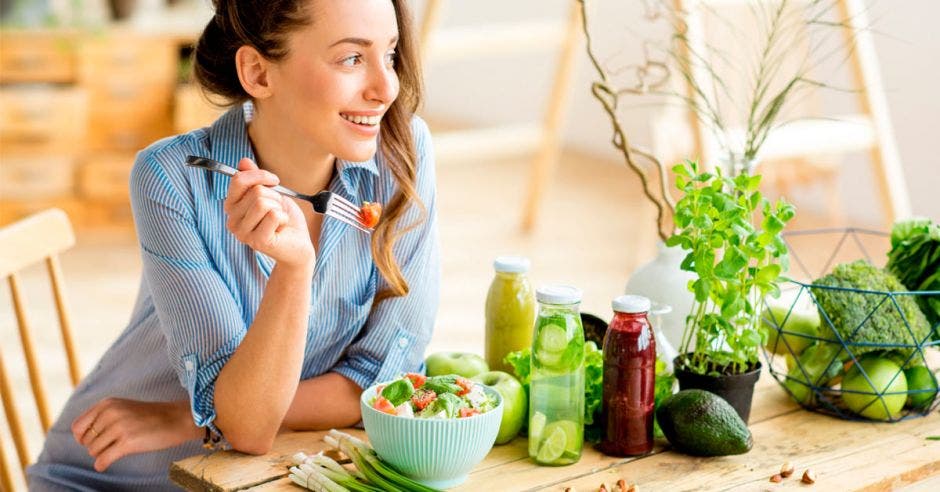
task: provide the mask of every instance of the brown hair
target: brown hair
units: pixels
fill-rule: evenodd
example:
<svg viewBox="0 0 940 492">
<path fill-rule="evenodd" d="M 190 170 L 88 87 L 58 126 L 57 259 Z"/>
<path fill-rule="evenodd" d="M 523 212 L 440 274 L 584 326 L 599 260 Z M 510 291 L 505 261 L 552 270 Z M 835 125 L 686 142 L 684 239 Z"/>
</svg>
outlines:
<svg viewBox="0 0 940 492">
<path fill-rule="evenodd" d="M 397 184 L 397 190 L 385 207 L 382 219 L 373 232 L 371 248 L 374 262 L 389 288 L 377 293 L 374 306 L 386 298 L 406 295 L 410 290 L 393 253 L 394 244 L 405 234 L 426 219 L 427 214 L 416 188 L 417 157 L 411 125 L 412 116 L 421 102 L 422 88 L 420 67 L 410 12 L 406 0 L 391 0 L 394 5 L 399 32 L 395 70 L 399 79 L 399 95 L 382 118 L 379 149 Z M 239 104 L 251 99 L 239 81 L 235 63 L 235 54 L 242 45 L 252 46 L 267 59 L 277 61 L 287 54 L 285 43 L 287 34 L 310 23 L 307 6 L 312 0 L 213 0 L 216 13 L 203 32 L 196 46 L 193 65 L 195 78 L 204 90 L 224 98 L 227 105 Z M 411 224 L 399 224 L 412 203 L 421 210 L 421 219 Z"/>
</svg>

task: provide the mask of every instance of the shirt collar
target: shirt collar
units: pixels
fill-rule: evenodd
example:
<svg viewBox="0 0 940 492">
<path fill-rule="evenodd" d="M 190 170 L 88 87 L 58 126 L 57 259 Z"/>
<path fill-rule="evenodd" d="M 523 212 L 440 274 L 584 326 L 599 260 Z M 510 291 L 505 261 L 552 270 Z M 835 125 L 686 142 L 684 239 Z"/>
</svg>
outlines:
<svg viewBox="0 0 940 492">
<path fill-rule="evenodd" d="M 250 101 L 240 105 L 236 105 L 216 120 L 208 130 L 209 140 L 210 158 L 235 168 L 244 156 L 256 161 L 248 136 L 246 122 L 250 120 L 250 116 L 253 110 Z M 212 194 L 217 199 L 224 199 L 228 189 L 230 178 L 220 173 L 212 173 Z"/>
</svg>

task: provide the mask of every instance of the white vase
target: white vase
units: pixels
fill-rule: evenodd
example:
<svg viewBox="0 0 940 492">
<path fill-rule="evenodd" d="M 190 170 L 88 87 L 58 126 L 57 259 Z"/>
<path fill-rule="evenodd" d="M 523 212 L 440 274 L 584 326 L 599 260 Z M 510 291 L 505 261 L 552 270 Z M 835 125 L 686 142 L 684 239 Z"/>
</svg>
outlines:
<svg viewBox="0 0 940 492">
<path fill-rule="evenodd" d="M 652 302 L 672 306 L 671 312 L 662 315 L 662 332 L 673 348 L 678 349 L 681 344 L 682 336 L 685 326 L 685 319 L 692 307 L 694 296 L 687 288 L 688 282 L 696 276 L 679 268 L 687 253 L 678 247 L 667 248 L 664 243 L 658 242 L 658 255 L 651 261 L 639 267 L 631 276 L 626 284 L 625 293 L 636 294 L 649 298 Z"/>
</svg>

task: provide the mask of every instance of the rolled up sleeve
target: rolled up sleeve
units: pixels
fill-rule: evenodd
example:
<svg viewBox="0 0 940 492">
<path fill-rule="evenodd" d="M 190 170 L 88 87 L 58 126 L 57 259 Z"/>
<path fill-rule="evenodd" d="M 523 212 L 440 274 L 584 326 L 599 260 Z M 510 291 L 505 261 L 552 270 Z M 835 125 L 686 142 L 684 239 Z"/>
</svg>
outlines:
<svg viewBox="0 0 940 492">
<path fill-rule="evenodd" d="M 182 176 L 170 175 L 153 155 L 143 151 L 138 157 L 131 175 L 131 201 L 141 247 L 144 279 L 152 297 L 159 323 L 166 337 L 168 357 L 182 385 L 189 394 L 194 423 L 221 434 L 215 426 L 214 388 L 218 374 L 244 338 L 247 327 L 236 298 L 221 277 L 196 226 L 194 205 L 180 190 L 185 188 Z"/>
<path fill-rule="evenodd" d="M 424 351 L 431 337 L 439 303 L 440 273 L 441 268 L 436 206 L 436 181 L 433 155 L 429 131 L 423 121 L 416 117 L 412 125 L 418 157 L 417 190 L 426 210 L 426 220 L 403 236 L 395 245 L 394 253 L 409 287 L 409 293 L 404 296 L 387 298 L 372 309 L 358 339 L 347 348 L 345 356 L 332 370 L 347 377 L 364 389 L 376 382 L 391 379 L 404 372 L 423 372 Z M 413 205 L 403 219 L 402 224 L 410 224 L 422 217 L 420 208 Z M 380 278 L 378 286 L 380 291 L 388 286 Z"/>
</svg>

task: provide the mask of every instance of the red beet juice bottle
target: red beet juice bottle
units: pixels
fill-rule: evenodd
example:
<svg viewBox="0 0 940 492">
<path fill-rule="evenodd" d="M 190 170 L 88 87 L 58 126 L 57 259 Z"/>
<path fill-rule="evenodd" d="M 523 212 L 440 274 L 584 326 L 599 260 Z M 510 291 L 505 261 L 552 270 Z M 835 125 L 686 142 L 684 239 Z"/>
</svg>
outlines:
<svg viewBox="0 0 940 492">
<path fill-rule="evenodd" d="M 622 295 L 613 300 L 612 305 L 615 315 L 605 336 L 603 345 L 604 363 L 602 415 L 606 422 L 606 435 L 599 447 L 603 453 L 616 456 L 630 456 L 643 455 L 653 451 L 653 431 L 656 352 L 654 334 L 647 317 L 651 304 L 649 298 L 633 295 Z"/>
</svg>

